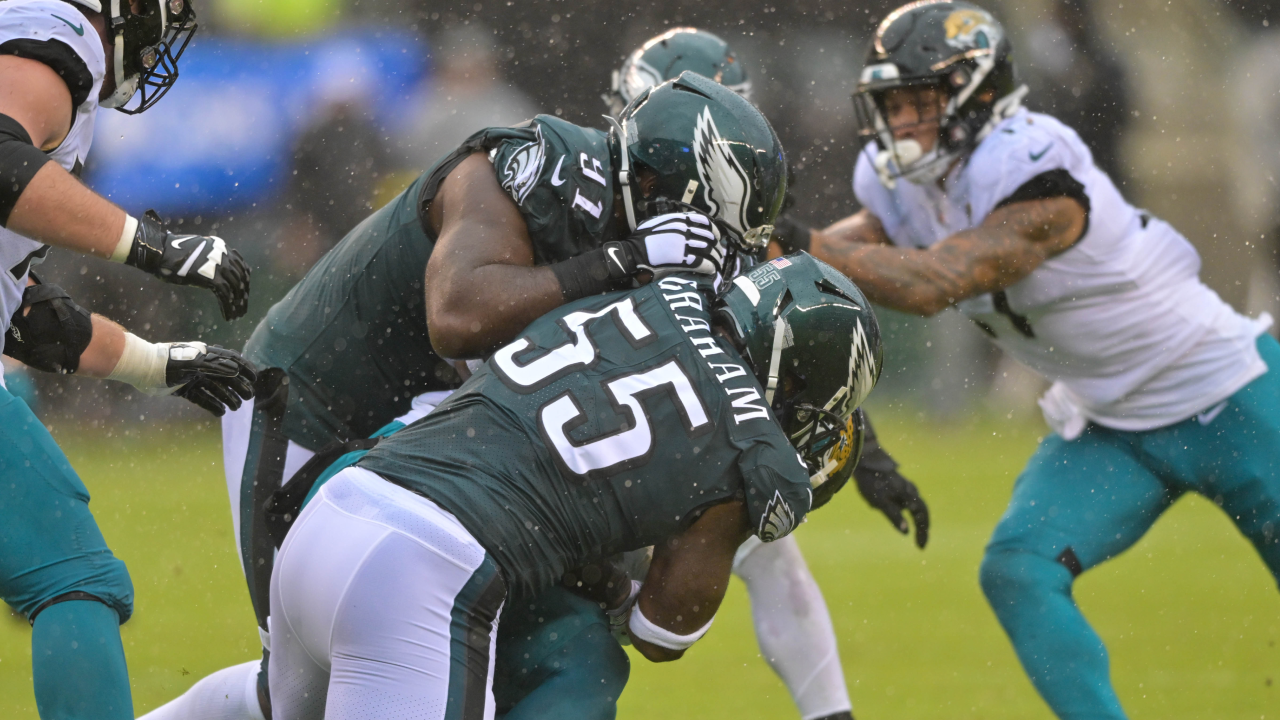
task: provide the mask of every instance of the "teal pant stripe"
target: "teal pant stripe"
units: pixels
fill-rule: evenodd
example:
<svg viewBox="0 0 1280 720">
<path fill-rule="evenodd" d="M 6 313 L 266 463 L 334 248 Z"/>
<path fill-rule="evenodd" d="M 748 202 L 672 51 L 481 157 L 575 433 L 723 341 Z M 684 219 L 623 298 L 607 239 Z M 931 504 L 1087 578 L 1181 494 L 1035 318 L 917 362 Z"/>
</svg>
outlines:
<svg viewBox="0 0 1280 720">
<path fill-rule="evenodd" d="M 445 716 L 446 720 L 483 720 L 490 663 L 490 651 L 493 635 L 497 630 L 497 617 L 507 593 L 505 582 L 491 558 L 486 554 L 483 562 L 457 596 L 451 612 L 451 626 L 450 671 L 447 704 Z"/>
</svg>

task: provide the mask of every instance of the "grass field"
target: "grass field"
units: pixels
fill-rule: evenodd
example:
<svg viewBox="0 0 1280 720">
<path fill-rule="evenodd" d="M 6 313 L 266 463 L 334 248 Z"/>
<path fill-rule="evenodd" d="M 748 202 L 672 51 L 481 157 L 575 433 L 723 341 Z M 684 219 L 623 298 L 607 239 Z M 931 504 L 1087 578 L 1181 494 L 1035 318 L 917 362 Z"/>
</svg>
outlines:
<svg viewBox="0 0 1280 720">
<path fill-rule="evenodd" d="M 876 415 L 879 434 L 924 492 L 934 515 L 933 541 L 920 553 L 850 491 L 810 520 L 798 536 L 832 611 L 858 718 L 1026 719 L 1051 717 L 1022 674 L 975 581 L 983 545 L 1005 505 L 1013 479 L 1042 432 L 1038 423 L 985 420 L 962 426 L 934 427 L 911 413 L 886 409 Z M 1218 509 L 1197 497 L 1180 501 L 1133 551 L 1083 577 L 1075 596 L 1110 647 L 1116 686 L 1132 718 L 1280 718 L 1280 598 L 1263 564 Z M 161 432 L 146 430 L 114 435 L 54 428 L 94 496 L 92 507 L 112 548 L 129 564 L 136 588 L 136 614 L 123 630 L 138 714 L 166 701 L 212 670 L 256 657 L 258 640 L 233 547 L 217 431 L 211 425 Z M 631 682 L 621 701 L 621 718 L 795 718 L 787 692 L 757 654 L 744 588 L 736 580 L 713 631 L 679 663 L 655 666 L 634 655 Z M 29 632 L 24 621 L 0 621 L 0 718 L 36 718 L 30 687 Z"/>
</svg>

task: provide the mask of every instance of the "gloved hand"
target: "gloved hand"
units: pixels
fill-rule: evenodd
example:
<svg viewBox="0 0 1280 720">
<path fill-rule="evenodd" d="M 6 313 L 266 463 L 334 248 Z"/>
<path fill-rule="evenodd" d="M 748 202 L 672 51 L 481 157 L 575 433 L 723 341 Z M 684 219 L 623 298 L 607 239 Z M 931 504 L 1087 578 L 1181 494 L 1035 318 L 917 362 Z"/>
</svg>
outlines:
<svg viewBox="0 0 1280 720">
<path fill-rule="evenodd" d="M 153 211 L 148 211 L 138 222 L 132 245 L 123 261 L 172 284 L 191 285 L 211 290 L 218 299 L 224 319 L 231 320 L 245 315 L 250 286 L 250 268 L 236 249 L 228 249 L 223 239 L 214 236 L 180 235 L 165 230 L 159 216 Z"/>
<path fill-rule="evenodd" d="M 614 274 L 613 263 L 629 277 L 639 270 L 650 270 L 657 279 L 676 272 L 693 272 L 719 275 L 722 271 L 725 252 L 719 228 L 704 214 L 689 212 L 661 214 L 638 225 L 635 232 L 623 241 L 606 243 L 605 248 L 611 262 L 610 275 Z M 615 247 L 619 252 L 611 252 Z"/>
<path fill-rule="evenodd" d="M 238 352 L 217 346 L 206 346 L 203 342 L 170 343 L 168 350 L 168 359 L 165 369 L 165 380 L 169 387 L 174 388 L 173 394 L 188 400 L 220 418 L 228 407 L 234 410 L 242 406 L 243 401 L 253 397 L 253 383 L 256 378 L 256 371 Z"/>
<path fill-rule="evenodd" d="M 93 331 L 90 313 L 75 303 L 63 289 L 56 285 L 40 283 L 26 287 L 20 307 L 11 318 L 9 330 L 4 337 L 3 350 L 5 354 L 35 369 L 47 372 L 70 374 L 77 371 L 81 355 L 90 343 Z"/>
<path fill-rule="evenodd" d="M 642 586 L 641 581 L 631 580 L 628 594 L 624 601 L 616 607 L 606 609 L 605 613 L 608 618 L 611 635 L 623 646 L 631 646 L 631 640 L 628 631 L 630 613 L 638 599 Z"/>
<path fill-rule="evenodd" d="M 896 462 L 879 444 L 870 420 L 866 418 L 866 428 L 863 454 L 858 465 L 854 470 L 854 478 L 860 492 L 870 506 L 882 512 L 900 533 L 908 535 L 909 527 L 904 513 L 909 514 L 916 528 L 916 545 L 923 550 L 928 543 L 930 520 L 928 508 L 915 485 L 898 472 Z"/>
</svg>

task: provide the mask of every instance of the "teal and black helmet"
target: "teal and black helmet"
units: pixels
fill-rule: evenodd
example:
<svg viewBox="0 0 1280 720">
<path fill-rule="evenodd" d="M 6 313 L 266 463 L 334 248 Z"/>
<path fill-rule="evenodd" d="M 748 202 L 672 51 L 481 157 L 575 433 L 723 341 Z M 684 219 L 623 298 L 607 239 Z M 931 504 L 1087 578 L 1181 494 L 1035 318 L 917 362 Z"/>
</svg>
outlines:
<svg viewBox="0 0 1280 720">
<path fill-rule="evenodd" d="M 882 368 L 881 338 L 877 320 L 868 300 L 848 278 L 806 253 L 798 252 L 761 264 L 727 284 L 717 298 L 715 313 L 723 320 L 764 388 L 773 411 L 810 471 L 815 490 L 815 506 L 829 498 L 848 479 L 861 454 L 864 423 L 856 411 L 877 382 Z"/>
<path fill-rule="evenodd" d="M 689 27 L 683 27 L 670 30 L 649 40 L 627 57 L 621 68 L 613 73 L 611 91 L 603 96 L 613 116 L 619 115 L 623 108 L 643 92 L 661 83 L 678 77 L 682 72 L 690 71 L 711 79 L 750 100 L 751 96 L 751 84 L 746 71 L 726 42 L 710 32 Z"/>
<path fill-rule="evenodd" d="M 667 212 L 692 211 L 709 215 L 736 244 L 751 252 L 766 247 L 787 188 L 787 164 L 780 140 L 764 116 L 751 103 L 712 79 L 687 71 L 680 76 L 639 94 L 612 123 L 610 142 L 614 152 L 620 190 L 629 227 L 633 230 L 646 219 Z"/>
</svg>

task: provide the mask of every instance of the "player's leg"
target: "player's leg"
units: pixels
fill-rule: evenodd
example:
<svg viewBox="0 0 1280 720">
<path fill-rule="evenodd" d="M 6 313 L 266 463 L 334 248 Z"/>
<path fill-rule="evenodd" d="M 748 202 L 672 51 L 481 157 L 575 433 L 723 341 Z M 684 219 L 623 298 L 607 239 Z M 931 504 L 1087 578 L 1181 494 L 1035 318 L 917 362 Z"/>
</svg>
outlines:
<svg viewBox="0 0 1280 720">
<path fill-rule="evenodd" d="M 43 720 L 114 719 L 133 718 L 132 703 L 119 626 L 132 612 L 132 585 L 123 563 L 111 554 L 88 508 L 89 494 L 50 435 L 26 405 L 0 386 L 0 513 L 0 597 L 33 621 L 32 643 L 34 691 L 39 712 Z"/>
<path fill-rule="evenodd" d="M 743 544 L 735 558 L 733 572 L 745 582 L 750 598 L 754 625 L 762 655 L 787 686 L 803 720 L 851 718 L 851 705 L 839 657 L 835 635 L 829 613 L 820 589 L 808 569 L 793 534 L 774 542 L 764 543 L 753 537 Z"/>
<path fill-rule="evenodd" d="M 610 633 L 607 618 L 597 604 L 561 588 L 551 588 L 532 600 L 512 596 L 504 610 L 498 638 L 494 676 L 494 690 L 498 716 L 504 720 L 550 720 L 569 717 L 584 720 L 613 720 L 616 716 L 616 704 L 629 676 L 629 658 Z"/>
<path fill-rule="evenodd" d="M 1118 720 L 1125 717 L 1110 682 L 1107 650 L 1072 599 L 1072 583 L 1079 574 L 1124 551 L 1139 539 L 1178 495 L 1141 465 L 1135 454 L 1133 435 L 1091 426 L 1081 437 L 1070 443 L 1053 434 L 1044 440 L 1016 483 L 1012 499 L 987 548 L 980 574 L 982 589 L 1010 639 L 1028 676 L 1053 711 L 1063 720 Z"/>
<path fill-rule="evenodd" d="M 271 694 L 275 720 L 322 716 L 330 720 L 376 716 L 390 720 L 412 717 L 493 717 L 492 660 L 500 609 L 506 588 L 492 561 L 474 538 L 454 519 L 431 502 L 363 470 L 352 467 L 331 480 L 297 520 L 277 558 L 271 592 L 272 614 Z"/>
<path fill-rule="evenodd" d="M 142 716 L 139 720 L 266 720 L 259 704 L 258 681 L 262 666 L 262 660 L 253 660 L 242 664 L 222 669 L 201 679 L 181 696 Z"/>
</svg>

